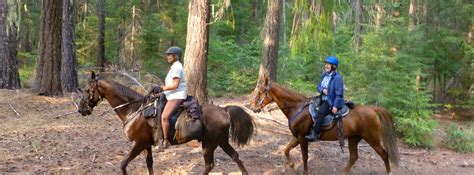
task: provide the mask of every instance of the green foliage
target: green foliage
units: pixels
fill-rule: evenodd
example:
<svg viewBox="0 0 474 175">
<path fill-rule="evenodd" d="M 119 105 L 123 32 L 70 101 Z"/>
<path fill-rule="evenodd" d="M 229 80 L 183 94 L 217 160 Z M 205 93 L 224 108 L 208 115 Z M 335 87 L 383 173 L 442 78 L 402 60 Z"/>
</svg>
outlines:
<svg viewBox="0 0 474 175">
<path fill-rule="evenodd" d="M 18 64 L 20 65 L 19 68 L 19 73 L 21 84 L 21 85 L 23 88 L 27 88 L 31 87 L 31 84 L 30 83 L 33 77 L 35 70 L 35 65 L 37 56 L 35 53 L 25 52 L 18 52 L 17 54 Z"/>
<path fill-rule="evenodd" d="M 472 128 L 468 130 L 464 130 L 457 125 L 456 124 L 452 124 L 447 128 L 446 132 L 447 134 L 446 139 L 446 143 L 447 147 L 448 147 L 455 150 L 459 152 L 465 153 L 470 152 L 474 152 L 474 131 Z"/>
<path fill-rule="evenodd" d="M 424 66 L 422 54 L 423 50 L 413 46 L 424 46 L 421 37 L 421 32 L 415 31 L 411 32 L 400 26 L 405 26 L 405 19 L 401 18 L 395 18 L 387 21 L 387 25 L 383 27 L 378 31 L 369 32 L 363 35 L 364 41 L 361 49 L 356 58 L 348 61 L 352 65 L 348 67 L 350 73 L 345 80 L 347 89 L 346 94 L 358 103 L 367 104 L 373 104 L 386 107 L 392 112 L 395 117 L 398 133 L 404 138 L 405 142 L 412 146 L 432 147 L 432 135 L 437 125 L 436 121 L 431 118 L 431 97 L 428 92 L 420 88 L 423 84 L 417 84 L 416 77 L 424 75 L 421 72 Z M 352 54 L 345 52 L 341 53 L 349 56 Z"/>
<path fill-rule="evenodd" d="M 256 63 L 258 59 L 259 47 L 254 45 L 246 45 L 246 47 L 241 47 L 231 40 L 217 40 L 219 39 L 211 41 L 209 47 L 208 70 L 208 81 L 209 79 L 208 87 L 209 95 L 214 96 L 232 95 L 233 94 L 239 95 L 251 92 L 255 86 L 257 76 L 254 72 L 258 72 L 258 65 Z"/>
</svg>

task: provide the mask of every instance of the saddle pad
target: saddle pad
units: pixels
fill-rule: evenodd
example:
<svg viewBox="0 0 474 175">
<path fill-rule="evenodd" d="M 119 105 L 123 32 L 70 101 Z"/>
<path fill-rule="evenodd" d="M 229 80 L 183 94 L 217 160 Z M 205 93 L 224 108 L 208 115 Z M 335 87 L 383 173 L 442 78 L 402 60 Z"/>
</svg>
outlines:
<svg viewBox="0 0 474 175">
<path fill-rule="evenodd" d="M 309 107 L 309 111 L 311 115 L 312 115 L 314 119 L 316 115 L 317 117 L 317 108 L 316 103 L 311 100 Z M 344 105 L 343 108 L 337 111 L 336 115 L 338 115 L 342 117 L 344 117 L 348 115 L 350 111 L 349 107 L 346 105 Z M 331 114 L 329 114 L 325 116 L 323 120 L 323 125 L 328 125 L 332 123 L 335 118 L 335 115 Z"/>
</svg>

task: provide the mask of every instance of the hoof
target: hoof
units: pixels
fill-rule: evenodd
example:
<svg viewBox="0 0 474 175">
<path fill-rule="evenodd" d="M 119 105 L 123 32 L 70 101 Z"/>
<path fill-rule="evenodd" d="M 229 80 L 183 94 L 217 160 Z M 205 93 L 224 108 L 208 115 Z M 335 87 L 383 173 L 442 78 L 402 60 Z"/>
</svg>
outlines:
<svg viewBox="0 0 474 175">
<path fill-rule="evenodd" d="M 289 163 L 287 164 L 290 169 L 294 169 L 295 168 L 295 164 L 293 163 Z"/>
</svg>

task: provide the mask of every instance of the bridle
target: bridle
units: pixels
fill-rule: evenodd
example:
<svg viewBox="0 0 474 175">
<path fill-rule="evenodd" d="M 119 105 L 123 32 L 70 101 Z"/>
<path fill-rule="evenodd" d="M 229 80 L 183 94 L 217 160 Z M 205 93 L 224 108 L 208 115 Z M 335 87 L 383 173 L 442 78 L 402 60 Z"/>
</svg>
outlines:
<svg viewBox="0 0 474 175">
<path fill-rule="evenodd" d="M 99 105 L 100 102 L 103 101 L 103 97 L 100 95 L 99 90 L 98 84 L 97 80 L 93 83 L 96 85 L 92 85 L 96 87 L 94 89 L 93 87 L 94 92 L 93 94 L 89 96 L 88 102 L 87 102 L 89 107 L 92 108 Z M 94 102 L 94 98 L 95 100 L 96 98 L 100 99 L 96 102 Z M 91 104 L 94 103 L 96 104 Z"/>
<path fill-rule="evenodd" d="M 264 98 L 261 99 L 258 104 L 260 109 L 261 108 L 262 108 L 263 103 L 266 97 L 267 98 L 268 98 L 270 102 L 269 103 L 273 102 L 273 99 L 268 95 L 270 88 L 270 80 L 268 80 L 267 86 L 265 88 L 264 94 Z M 257 96 L 258 97 L 261 95 Z"/>
</svg>

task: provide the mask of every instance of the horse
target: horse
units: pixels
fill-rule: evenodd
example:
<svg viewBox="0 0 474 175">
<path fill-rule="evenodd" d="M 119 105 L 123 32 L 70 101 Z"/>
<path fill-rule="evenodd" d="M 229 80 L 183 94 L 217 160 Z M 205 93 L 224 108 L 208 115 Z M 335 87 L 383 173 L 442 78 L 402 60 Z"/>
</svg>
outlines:
<svg viewBox="0 0 474 175">
<path fill-rule="evenodd" d="M 229 143 L 229 129 L 231 140 L 240 146 L 248 144 L 254 132 L 255 124 L 251 116 L 240 107 L 236 106 L 219 107 L 211 104 L 202 104 L 202 120 L 203 129 L 201 137 L 202 147 L 202 151 L 205 163 L 205 167 L 204 174 L 208 174 L 214 166 L 214 152 L 218 145 L 228 154 L 237 165 L 243 174 L 248 174 L 242 162 L 239 158 L 239 155 Z M 113 108 L 120 119 L 125 124 L 128 115 L 138 110 L 141 105 L 145 103 L 145 97 L 139 93 L 123 85 L 111 80 L 105 80 L 99 79 L 93 71 L 90 78 L 84 89 L 78 111 L 82 116 L 90 115 L 95 107 L 105 98 Z M 140 115 L 130 126 L 126 133 L 129 140 L 134 142 L 133 146 L 127 156 L 122 160 L 120 168 L 123 174 L 127 174 L 126 169 L 127 165 L 138 155 L 142 152 L 146 150 L 146 163 L 149 174 L 153 174 L 153 163 L 152 148 L 154 141 L 152 132 L 153 128 L 149 126 L 146 119 Z"/>
<path fill-rule="evenodd" d="M 350 110 L 349 114 L 342 119 L 343 125 L 343 136 L 349 140 L 349 147 L 350 157 L 349 161 L 345 167 L 340 173 L 347 174 L 358 158 L 358 143 L 363 139 L 377 152 L 384 162 L 387 173 L 391 173 L 389 160 L 398 167 L 399 163 L 399 154 L 394 129 L 392 116 L 388 111 L 381 107 L 356 105 Z M 262 83 L 257 92 L 254 100 L 251 105 L 251 109 L 255 112 L 260 112 L 262 108 L 274 101 L 289 120 L 289 128 L 293 136 L 294 136 L 285 148 L 284 153 L 289 167 L 294 169 L 294 164 L 290 156 L 290 151 L 298 145 L 300 145 L 303 159 L 304 169 L 304 174 L 308 174 L 308 141 L 305 137 L 310 131 L 313 125 L 313 121 L 308 109 L 308 105 L 309 98 L 304 96 L 269 80 L 268 76 L 264 76 Z M 338 140 L 337 126 L 330 129 L 321 133 L 320 140 L 333 141 Z M 383 141 L 383 148 L 380 142 Z"/>
</svg>

